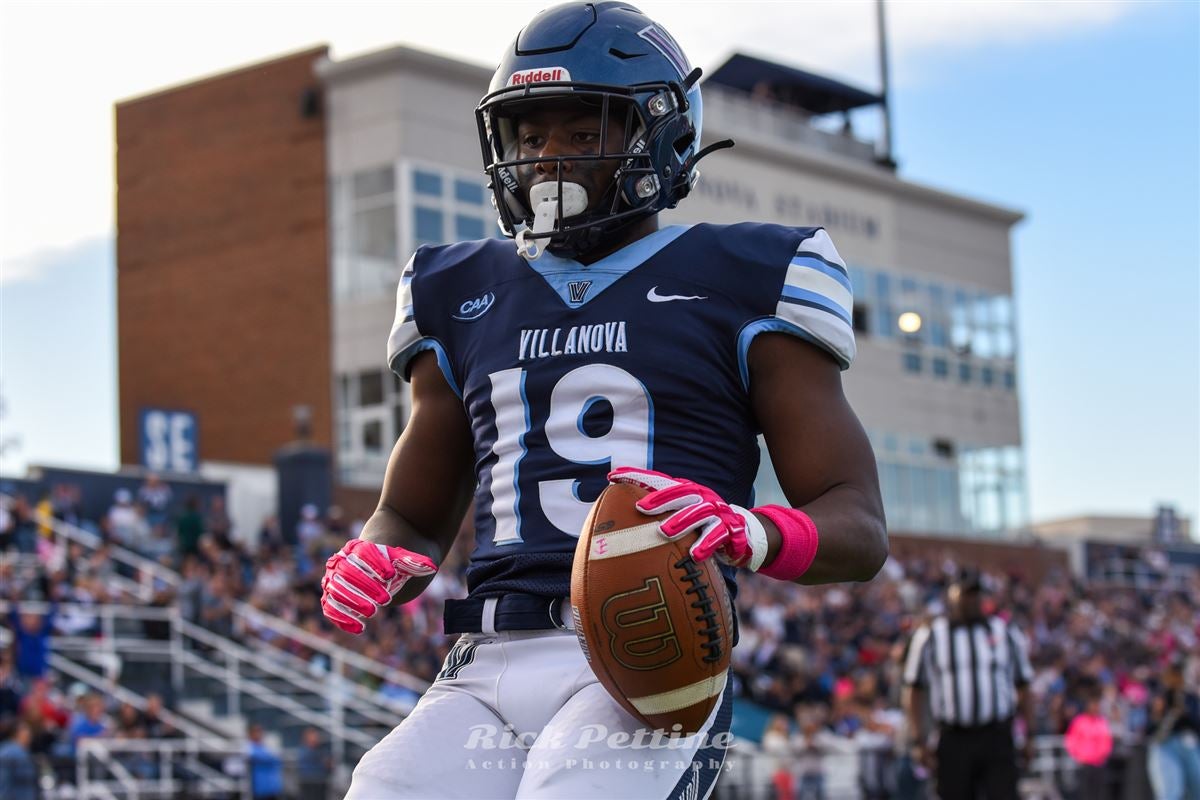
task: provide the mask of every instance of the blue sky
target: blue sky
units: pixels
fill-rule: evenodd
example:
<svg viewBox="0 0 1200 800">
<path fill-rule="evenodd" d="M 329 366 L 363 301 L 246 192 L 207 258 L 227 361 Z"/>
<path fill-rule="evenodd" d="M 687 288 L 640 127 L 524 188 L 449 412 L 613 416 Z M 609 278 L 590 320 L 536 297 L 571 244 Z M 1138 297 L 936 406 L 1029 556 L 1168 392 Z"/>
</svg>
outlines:
<svg viewBox="0 0 1200 800">
<path fill-rule="evenodd" d="M 1200 6 L 1195 3 L 909 3 L 891 7 L 896 149 L 903 177 L 1024 210 L 1029 217 L 1013 233 L 1021 347 L 1020 379 L 1033 518 L 1092 512 L 1149 513 L 1157 502 L 1172 502 L 1193 519 L 1200 502 Z M 48 46 L 45 35 L 62 6 L 4 7 L 0 29 L 0 107 L 30 110 L 4 116 L 0 130 L 0 395 L 7 402 L 0 437 L 20 436 L 21 446 L 0 458 L 0 473 L 20 473 L 28 462 L 116 467 L 115 283 L 112 244 L 111 105 L 115 100 L 325 40 L 340 58 L 397 41 L 487 63 L 522 22 L 544 3 L 506 5 L 403 6 L 429 23 L 380 25 L 380 6 L 301 4 L 286 24 L 266 5 L 138 7 L 142 30 L 115 25 L 115 6 L 73 6 L 78 23 Z M 644 2 L 641 7 L 672 30 L 698 64 L 711 68 L 737 48 L 875 87 L 873 9 L 867 4 L 765 4 L 732 20 L 726 4 Z M 57 66 L 67 55 L 97 65 L 92 75 Z M 388 33 L 422 31 L 420 39 Z"/>
<path fill-rule="evenodd" d="M 1174 501 L 1194 517 L 1200 486 L 1200 281 L 1200 5 L 1182 3 L 1148 9 L 1084 36 L 974 51 L 947 70 L 928 69 L 926 80 L 898 91 L 896 116 L 902 172 L 910 178 L 968 191 L 1025 210 L 1028 218 L 1015 233 L 1015 275 L 1021 345 L 1020 375 L 1031 495 L 1035 516 L 1084 509 L 1146 511 L 1157 501 Z"/>
</svg>

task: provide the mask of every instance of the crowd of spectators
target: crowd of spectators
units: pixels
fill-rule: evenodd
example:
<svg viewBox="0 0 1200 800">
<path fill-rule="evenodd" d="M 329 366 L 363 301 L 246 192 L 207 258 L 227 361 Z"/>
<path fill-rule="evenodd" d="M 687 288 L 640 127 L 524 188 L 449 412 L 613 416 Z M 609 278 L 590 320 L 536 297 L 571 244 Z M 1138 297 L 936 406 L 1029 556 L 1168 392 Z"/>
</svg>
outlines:
<svg viewBox="0 0 1200 800">
<path fill-rule="evenodd" d="M 59 542 L 21 497 L 0 516 L 0 547 L 35 554 L 45 566 L 43 588 L 46 597 L 88 606 L 109 598 L 113 563 L 106 550 L 113 546 L 125 547 L 180 573 L 178 587 L 164 588 L 156 603 L 177 603 L 183 617 L 218 634 L 286 651 L 308 662 L 313 670 L 329 669 L 324 654 L 270 626 L 257 626 L 232 612 L 242 600 L 311 634 L 428 681 L 434 679 L 453 639 L 442 634 L 441 611 L 445 598 L 465 595 L 465 565 L 471 537 L 464 535 L 428 590 L 415 601 L 371 621 L 370 636 L 352 637 L 327 624 L 320 611 L 320 581 L 325 560 L 362 527 L 335 508 L 304 507 L 296 530 L 286 536 L 272 517 L 251 538 L 236 532 L 219 497 L 204 506 L 195 497 L 174 498 L 164 483 L 151 478 L 137 491 L 118 491 L 107 514 L 93 526 L 106 543 L 92 552 Z M 891 559 L 873 582 L 802 588 L 749 575 L 739 581 L 740 645 L 734 650 L 732 671 L 737 695 L 772 714 L 763 746 L 779 749 L 782 736 L 789 740 L 788 752 L 806 765 L 800 776 L 818 774 L 821 754 L 842 741 L 886 743 L 903 735 L 898 707 L 900 661 L 910 632 L 941 609 L 944 588 L 960 564 L 941 554 L 905 560 Z M 1037 711 L 1032 734 L 1065 734 L 1082 713 L 1105 720 L 1115 742 L 1139 742 L 1148 731 L 1152 703 L 1164 664 L 1181 659 L 1191 685 L 1200 684 L 1200 573 L 1181 591 L 1089 585 L 1055 570 L 1035 581 L 1027 574 L 984 571 L 991 609 L 1014 622 L 1028 639 L 1036 675 L 1032 685 Z M 86 527 L 89 523 L 72 515 L 72 491 L 59 488 L 36 502 L 41 511 Z M 413 705 L 418 695 L 365 673 L 349 675 L 402 707 Z M 76 610 L 52 620 L 56 631 L 94 634 L 95 617 Z"/>
<path fill-rule="evenodd" d="M 52 773 L 58 783 L 74 781 L 76 765 L 75 755 L 82 739 L 158 740 L 178 738 L 181 734 L 164 720 L 162 698 L 153 694 L 147 698 L 147 707 L 143 710 L 126 703 L 116 702 L 112 696 L 93 691 L 79 682 L 65 687 L 56 683 L 51 675 L 29 675 L 17 670 L 11 653 L 0 650 L 0 739 L 6 742 L 0 749 L 0 796 L 12 799 L 37 797 L 38 775 Z M 147 778 L 156 777 L 156 765 L 152 759 L 144 756 L 122 761 L 132 774 Z"/>
</svg>

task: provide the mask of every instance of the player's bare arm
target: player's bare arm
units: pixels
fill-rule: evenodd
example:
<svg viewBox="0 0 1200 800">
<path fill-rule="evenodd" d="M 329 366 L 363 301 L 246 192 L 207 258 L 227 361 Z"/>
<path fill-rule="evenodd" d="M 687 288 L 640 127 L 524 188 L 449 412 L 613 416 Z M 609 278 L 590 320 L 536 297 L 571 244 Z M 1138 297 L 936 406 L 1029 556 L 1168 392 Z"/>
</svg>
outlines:
<svg viewBox="0 0 1200 800">
<path fill-rule="evenodd" d="M 843 393 L 839 365 L 825 352 L 791 335 L 768 333 L 756 338 L 749 351 L 751 399 L 781 487 L 791 505 L 806 512 L 820 532 L 820 545 L 810 567 L 797 582 L 805 584 L 870 580 L 880 569 L 888 554 L 887 534 L 874 456 L 867 436 Z M 764 563 L 769 565 L 779 550 L 780 535 L 772 521 L 759 513 L 770 546 Z"/>
<path fill-rule="evenodd" d="M 423 352 L 412 363 L 413 410 L 410 422 L 393 450 L 385 476 L 380 504 L 358 538 L 349 542 L 328 560 L 322 584 L 322 612 L 339 628 L 353 634 L 363 633 L 368 619 L 393 601 L 408 602 L 425 589 L 452 545 L 473 490 L 471 443 L 463 406 L 442 375 L 433 354 Z"/>
<path fill-rule="evenodd" d="M 427 556 L 439 566 L 453 544 L 470 501 L 474 486 L 473 459 L 469 425 L 461 401 L 450 388 L 438 367 L 434 353 L 424 352 L 414 358 L 411 369 L 412 410 L 409 422 L 394 448 L 385 473 L 379 506 L 365 525 L 360 538 L 393 547 L 400 547 Z M 416 597 L 429 584 L 431 576 L 411 580 L 396 597 L 396 602 L 403 603 Z"/>
</svg>

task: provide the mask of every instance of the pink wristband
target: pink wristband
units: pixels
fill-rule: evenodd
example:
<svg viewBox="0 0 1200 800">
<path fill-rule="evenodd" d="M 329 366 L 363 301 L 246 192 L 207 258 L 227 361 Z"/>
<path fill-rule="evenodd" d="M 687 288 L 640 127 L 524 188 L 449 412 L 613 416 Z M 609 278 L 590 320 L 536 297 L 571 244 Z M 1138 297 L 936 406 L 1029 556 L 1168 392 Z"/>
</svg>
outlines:
<svg viewBox="0 0 1200 800">
<path fill-rule="evenodd" d="M 772 561 L 759 569 L 759 573 L 780 580 L 793 581 L 802 576 L 810 567 L 817 551 L 819 538 L 816 525 L 808 515 L 799 509 L 771 505 L 751 509 L 772 521 L 779 531 L 781 538 L 780 550 Z"/>
</svg>

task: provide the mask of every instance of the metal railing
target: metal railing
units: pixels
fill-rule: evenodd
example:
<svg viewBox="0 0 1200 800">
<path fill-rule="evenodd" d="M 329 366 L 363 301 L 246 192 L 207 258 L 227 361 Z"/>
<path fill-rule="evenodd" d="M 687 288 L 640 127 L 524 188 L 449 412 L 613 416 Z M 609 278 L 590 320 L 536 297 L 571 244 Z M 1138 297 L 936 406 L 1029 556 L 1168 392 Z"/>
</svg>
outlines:
<svg viewBox="0 0 1200 800">
<path fill-rule="evenodd" d="M 354 673 L 376 685 L 402 687 L 420 696 L 430 684 L 410 674 L 351 651 L 241 601 L 231 602 L 231 622 L 235 630 L 255 630 L 270 635 L 274 644 L 261 640 L 255 648 L 214 633 L 183 618 L 178 607 L 60 604 L 60 608 L 98 619 L 101 637 L 54 637 L 54 648 L 61 652 L 80 652 L 90 661 L 105 659 L 118 664 L 123 654 L 168 661 L 173 689 L 182 690 L 186 673 L 197 674 L 224 684 L 226 712 L 236 719 L 243 711 L 243 698 L 253 698 L 259 705 L 270 707 L 301 723 L 317 727 L 329 735 L 337 780 L 346 778 L 348 748 L 366 751 L 402 719 L 407 710 L 349 677 Z M 105 546 L 105 556 L 116 568 L 106 581 L 119 596 L 149 604 L 164 586 L 179 591 L 184 579 L 177 572 L 116 544 L 106 543 L 96 534 L 44 515 L 37 520 L 51 528 L 62 543 L 76 543 L 90 555 Z M 119 634 L 117 620 L 158 620 L 168 623 L 166 641 Z M 323 676 L 314 676 L 309 662 L 279 648 L 280 644 L 295 643 L 322 657 L 328 666 Z M 37 557 L 0 555 L 1 560 L 14 561 L 23 569 L 44 569 Z M 323 698 L 322 708 L 311 708 L 295 698 L 304 695 Z M 267 679 L 245 674 L 251 667 Z"/>
<path fill-rule="evenodd" d="M 1195 570 L 1194 566 L 1175 564 L 1167 564 L 1160 568 L 1154 566 L 1141 559 L 1115 556 L 1094 563 L 1088 566 L 1089 582 L 1144 591 L 1187 591 L 1191 588 Z"/>
<path fill-rule="evenodd" d="M 245 744 L 214 743 L 187 740 L 90 739 L 80 739 L 76 752 L 75 788 L 63 787 L 51 797 L 93 798 L 112 798 L 116 800 L 165 800 L 180 795 L 190 797 L 251 798 L 251 790 L 247 766 L 248 754 Z M 207 761 L 217 761 L 236 775 L 211 766 Z"/>
<path fill-rule="evenodd" d="M 380 681 L 405 687 L 419 694 L 428 689 L 429 683 L 408 673 L 350 650 L 304 630 L 288 622 L 241 601 L 233 601 L 233 620 L 244 627 L 265 629 L 283 639 L 299 643 L 327 657 L 333 673 L 342 674 L 349 667 L 372 676 Z M 156 581 L 166 584 L 177 590 L 184 580 L 179 573 L 125 548 L 109 543 L 108 553 L 112 561 L 132 571 L 137 577 L 133 580 L 115 575 L 113 581 L 121 590 L 143 602 L 152 602 L 156 589 Z M 93 533 L 48 516 L 39 516 L 37 521 L 52 528 L 56 534 L 65 540 L 79 544 L 92 553 L 104 545 L 103 539 Z"/>
<path fill-rule="evenodd" d="M 894 770 L 899 766 L 892 743 L 880 744 L 864 743 L 852 738 L 838 737 L 839 741 L 827 745 L 819 763 L 826 800 L 857 800 L 865 795 L 864 785 L 879 789 L 881 780 L 895 780 Z M 789 773 L 798 785 L 798 762 L 792 758 L 769 754 L 753 743 L 739 740 L 729 754 L 714 796 L 719 800 L 772 800 L 778 795 L 774 781 L 779 772 Z M 1024 766 L 1020 781 L 1021 797 L 1056 798 L 1077 791 L 1079 765 L 1066 751 L 1063 737 L 1056 735 L 1034 736 L 1032 762 Z M 1129 758 L 1136 749 L 1130 742 L 1119 742 L 1118 747 L 1126 764 L 1126 781 L 1131 770 Z M 864 774 L 871 770 L 877 771 L 874 775 Z"/>
<path fill-rule="evenodd" d="M 756 98 L 737 92 L 706 85 L 704 89 L 704 108 L 705 122 L 715 130 L 742 138 L 755 140 L 778 147 L 783 146 L 791 148 L 799 145 L 826 152 L 830 152 L 859 161 L 873 162 L 875 157 L 875 145 L 848 135 L 826 131 L 814 126 L 808 118 L 790 107 L 770 100 Z"/>
<path fill-rule="evenodd" d="M 146 701 L 65 655 L 74 653 L 79 661 L 119 664 L 122 657 L 134 654 L 149 660 L 157 658 L 169 663 L 173 688 L 181 694 L 187 672 L 218 681 L 224 688 L 225 713 L 232 718 L 240 718 L 245 710 L 244 698 L 252 698 L 263 707 L 270 707 L 301 723 L 316 727 L 330 735 L 334 764 L 345 765 L 347 744 L 364 751 L 376 744 L 382 734 L 399 723 L 399 715 L 370 690 L 346 680 L 336 667 L 320 679 L 266 652 L 252 649 L 182 619 L 178 607 L 160 608 L 112 604 L 82 605 L 62 602 L 57 609 L 95 615 L 102 633 L 100 637 L 52 636 L 51 668 L 144 710 Z M 149 620 L 167 622 L 170 636 L 165 640 L 119 634 L 119 622 L 144 622 Z M 163 720 L 191 737 L 206 741 L 219 735 L 179 716 L 165 713 Z M 18 604 L 22 613 L 45 614 L 52 604 L 41 602 Z M 348 713 L 378 730 L 372 733 L 347 724 Z M 296 694 L 322 699 L 321 708 L 312 708 L 296 699 Z M 291 691 L 285 693 L 267 685 L 263 677 L 284 682 Z M 0 613 L 7 615 L 13 604 L 0 600 Z M 259 671 L 261 676 L 247 675 L 249 667 Z"/>
<path fill-rule="evenodd" d="M 169 645 L 155 647 L 153 643 L 131 637 L 109 635 L 102 638 L 53 636 L 51 640 L 53 647 L 47 661 L 51 669 L 100 693 L 111 696 L 119 702 L 129 704 L 141 711 L 147 711 L 149 704 L 146 698 L 121 686 L 109 677 L 101 675 L 65 655 L 66 652 L 78 652 L 85 658 L 96 653 L 128 652 L 157 653 L 170 658 Z M 158 714 L 161 721 L 201 744 L 215 746 L 228 743 L 229 738 L 167 709 L 161 709 Z M 117 606 L 95 606 L 87 609 L 99 613 L 105 628 L 111 632 L 122 612 L 136 619 L 160 619 L 168 617 L 168 610 Z M 21 613 L 45 614 L 51 604 L 41 602 L 19 603 Z M 0 628 L 0 645 L 8 645 L 13 634 L 5 628 Z M 0 600 L 0 615 L 6 615 L 12 607 L 12 603 Z M 74 604 L 59 604 L 60 609 L 71 609 Z"/>
</svg>

